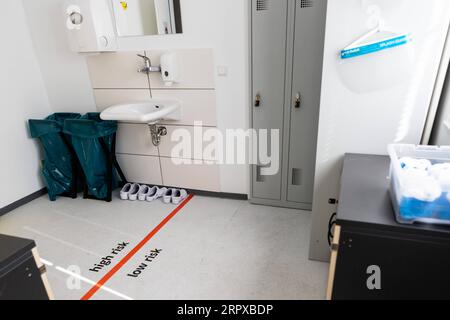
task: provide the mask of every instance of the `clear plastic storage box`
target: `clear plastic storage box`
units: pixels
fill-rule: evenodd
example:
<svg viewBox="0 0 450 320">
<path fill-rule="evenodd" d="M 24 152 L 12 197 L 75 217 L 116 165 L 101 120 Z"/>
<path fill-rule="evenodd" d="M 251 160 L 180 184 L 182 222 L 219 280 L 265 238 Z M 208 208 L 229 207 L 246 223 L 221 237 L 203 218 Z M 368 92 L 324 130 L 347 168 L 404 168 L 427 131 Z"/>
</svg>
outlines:
<svg viewBox="0 0 450 320">
<path fill-rule="evenodd" d="M 450 147 L 422 146 L 399 144 L 393 144 L 388 146 L 388 151 L 391 159 L 390 180 L 390 193 L 396 216 L 398 222 L 403 223 L 411 224 L 415 222 L 420 222 L 440 224 L 450 224 Z"/>
</svg>

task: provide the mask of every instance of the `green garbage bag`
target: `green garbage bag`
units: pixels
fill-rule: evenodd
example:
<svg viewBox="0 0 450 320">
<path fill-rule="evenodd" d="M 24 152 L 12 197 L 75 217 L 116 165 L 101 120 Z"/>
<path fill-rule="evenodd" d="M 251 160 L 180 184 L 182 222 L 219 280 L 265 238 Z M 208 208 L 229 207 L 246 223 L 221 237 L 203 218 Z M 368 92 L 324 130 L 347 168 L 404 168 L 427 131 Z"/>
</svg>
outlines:
<svg viewBox="0 0 450 320">
<path fill-rule="evenodd" d="M 72 191 L 74 180 L 77 177 L 73 177 L 72 156 L 66 142 L 70 142 L 70 137 L 64 135 L 63 131 L 64 121 L 67 119 L 76 119 L 82 117 L 77 113 L 56 113 L 49 116 L 45 120 L 30 119 L 29 124 L 30 134 L 32 138 L 38 139 L 43 147 L 44 154 L 44 158 L 42 166 L 42 173 L 48 192 L 49 197 L 51 201 L 55 201 L 57 196 L 68 192 Z"/>
<path fill-rule="evenodd" d="M 64 124 L 64 132 L 71 136 L 71 141 L 83 171 L 87 185 L 89 193 L 99 199 L 105 199 L 108 195 L 108 177 L 112 178 L 112 189 L 116 188 L 119 185 L 116 172 L 112 169 L 113 172 L 108 172 L 108 156 L 101 144 L 100 139 L 103 139 L 108 149 L 108 152 L 111 152 L 114 141 L 114 137 L 118 127 L 116 121 L 101 121 L 99 113 L 89 113 L 78 119 L 67 119 Z"/>
</svg>

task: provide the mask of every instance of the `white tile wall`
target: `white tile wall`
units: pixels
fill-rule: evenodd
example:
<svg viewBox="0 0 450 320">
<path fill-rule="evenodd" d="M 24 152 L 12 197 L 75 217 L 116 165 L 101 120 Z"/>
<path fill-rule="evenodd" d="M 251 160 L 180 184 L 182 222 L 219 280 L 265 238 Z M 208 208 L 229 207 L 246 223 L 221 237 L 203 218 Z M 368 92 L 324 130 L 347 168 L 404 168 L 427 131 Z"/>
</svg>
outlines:
<svg viewBox="0 0 450 320">
<path fill-rule="evenodd" d="M 150 156 L 128 155 L 121 154 L 117 154 L 117 159 L 128 181 L 140 183 L 159 185 L 163 184 L 160 167 L 159 157 Z"/>
<path fill-rule="evenodd" d="M 162 141 L 159 147 L 159 151 L 161 156 L 168 157 L 172 157 L 172 151 L 175 146 L 181 142 L 179 141 L 173 141 L 172 136 L 175 130 L 182 130 L 181 134 L 182 133 L 186 132 L 190 138 L 192 147 L 190 151 L 190 155 L 180 155 L 176 157 L 203 160 L 215 160 L 213 154 L 213 157 L 203 156 L 203 154 L 197 157 L 194 153 L 194 127 L 190 126 L 170 126 L 166 125 L 167 131 L 168 132 L 167 136 L 162 138 Z M 201 146 L 204 148 L 212 143 L 211 142 L 203 142 Z M 210 129 L 211 128 L 203 128 L 203 132 Z M 203 135 L 198 134 L 201 139 Z"/>
<path fill-rule="evenodd" d="M 150 131 L 148 125 L 144 124 L 135 124 L 119 123 L 119 127 L 117 137 L 117 145 L 116 149 L 118 153 L 134 154 L 139 155 L 149 155 L 158 156 L 158 148 L 153 145 L 151 139 Z"/>
<path fill-rule="evenodd" d="M 137 72 L 138 69 L 144 65 L 143 59 L 137 56 L 136 54 L 144 54 L 144 52 L 122 52 L 118 53 L 104 53 L 97 55 L 87 57 L 87 62 L 92 85 L 94 89 L 103 88 L 136 88 L 149 89 L 149 84 L 147 74 Z"/>
<path fill-rule="evenodd" d="M 172 133 L 176 129 L 184 129 L 191 133 L 192 138 L 194 122 L 201 121 L 205 129 L 217 127 L 216 97 L 214 79 L 214 66 L 213 51 L 209 49 L 192 49 L 188 50 L 175 50 L 177 55 L 180 80 L 169 87 L 164 84 L 160 74 L 154 72 L 149 76 L 137 72 L 138 68 L 143 66 L 143 59 L 136 56 L 137 52 L 108 53 L 87 57 L 88 65 L 97 108 L 100 112 L 112 105 L 130 102 L 140 102 L 147 101 L 152 97 L 158 99 L 178 99 L 182 105 L 182 119 L 178 121 L 164 121 L 160 123 L 168 128 L 168 136 L 162 138 L 162 142 L 159 148 L 153 146 L 148 126 L 143 124 L 120 123 L 117 138 L 117 158 L 129 181 L 141 183 L 164 185 L 220 192 L 220 173 L 218 164 L 209 164 L 200 159 L 202 164 L 175 164 L 170 157 L 172 148 L 178 142 L 172 142 L 170 138 Z M 160 65 L 160 57 L 165 51 L 148 51 L 144 53 L 150 57 L 153 66 Z"/>
<path fill-rule="evenodd" d="M 133 102 L 142 102 L 149 101 L 151 97 L 149 88 L 145 89 L 94 89 L 94 95 L 96 103 L 97 109 L 100 112 L 109 107 L 118 104 Z"/>
<path fill-rule="evenodd" d="M 219 165 L 215 164 L 210 164 L 202 163 L 204 164 L 175 165 L 170 158 L 161 157 L 161 162 L 162 174 L 164 178 L 164 184 L 170 186 L 175 186 L 192 189 L 219 192 L 220 190 Z"/>
<path fill-rule="evenodd" d="M 163 124 L 190 125 L 194 125 L 194 121 L 202 121 L 204 126 L 217 126 L 216 101 L 216 95 L 214 90 L 182 90 L 170 89 L 166 90 L 152 89 L 152 94 L 153 98 L 162 99 L 167 99 L 174 98 L 180 100 L 182 104 L 182 117 L 181 121 L 162 121 Z"/>
<path fill-rule="evenodd" d="M 171 89 L 167 90 L 152 90 L 151 93 L 154 99 L 176 99 L 182 102 L 182 117 L 181 121 L 162 121 L 161 124 L 194 125 L 194 121 L 202 121 L 204 126 L 217 126 L 216 105 L 216 96 L 214 90 L 186 90 Z M 107 108 L 113 105 L 129 102 L 138 102 L 149 101 L 150 97 L 150 90 L 146 89 L 94 89 L 94 94 L 98 111 L 102 111 Z"/>
<path fill-rule="evenodd" d="M 174 83 L 172 87 L 166 87 L 162 80 L 161 75 L 154 73 L 150 74 L 150 81 L 152 89 L 163 88 L 183 88 L 206 89 L 214 89 L 214 66 L 213 51 L 210 49 L 192 49 L 188 50 L 176 50 L 179 79 L 179 83 Z M 167 51 L 147 51 L 147 55 L 151 58 L 152 65 L 160 65 L 160 56 Z"/>
</svg>

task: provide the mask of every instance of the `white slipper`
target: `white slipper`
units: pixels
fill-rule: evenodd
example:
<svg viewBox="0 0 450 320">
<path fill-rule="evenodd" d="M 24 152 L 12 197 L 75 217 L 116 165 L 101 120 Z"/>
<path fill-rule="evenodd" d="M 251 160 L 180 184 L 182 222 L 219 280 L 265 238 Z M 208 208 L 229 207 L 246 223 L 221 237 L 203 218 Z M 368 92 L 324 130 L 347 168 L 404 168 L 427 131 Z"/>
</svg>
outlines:
<svg viewBox="0 0 450 320">
<path fill-rule="evenodd" d="M 177 205 L 178 204 L 182 202 L 183 200 L 187 198 L 188 194 L 186 190 L 182 189 L 174 189 L 173 193 L 172 194 L 172 203 Z"/>
<path fill-rule="evenodd" d="M 140 185 L 138 184 L 133 184 L 131 187 L 131 188 L 128 195 L 128 199 L 131 201 L 136 201 L 138 196 L 138 193 L 140 189 Z"/>
<path fill-rule="evenodd" d="M 123 200 L 127 200 L 129 199 L 129 195 L 131 190 L 134 189 L 134 183 L 128 183 L 124 185 L 120 192 L 120 198 Z"/>
<path fill-rule="evenodd" d="M 149 186 L 145 185 L 141 185 L 139 190 L 138 193 L 138 200 L 141 201 L 145 201 L 150 191 L 151 190 Z"/>
<path fill-rule="evenodd" d="M 171 203 L 172 199 L 172 195 L 174 194 L 175 189 L 169 188 L 168 190 L 167 188 L 163 195 L 162 199 L 164 203 L 168 204 Z"/>
<path fill-rule="evenodd" d="M 159 188 L 158 186 L 155 186 L 151 187 L 146 199 L 149 202 L 151 202 L 161 197 L 166 192 L 167 188 L 163 187 L 164 188 Z"/>
</svg>

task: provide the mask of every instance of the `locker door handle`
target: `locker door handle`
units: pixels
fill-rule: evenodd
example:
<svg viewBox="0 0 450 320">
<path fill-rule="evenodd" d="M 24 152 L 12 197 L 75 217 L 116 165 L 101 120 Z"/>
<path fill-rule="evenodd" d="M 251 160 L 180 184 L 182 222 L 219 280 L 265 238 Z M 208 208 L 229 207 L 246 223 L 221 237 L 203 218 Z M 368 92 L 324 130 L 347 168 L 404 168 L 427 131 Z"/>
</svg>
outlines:
<svg viewBox="0 0 450 320">
<path fill-rule="evenodd" d="M 255 99 L 254 106 L 256 107 L 260 107 L 261 101 L 261 95 L 258 93 L 257 92 Z"/>
<path fill-rule="evenodd" d="M 301 103 L 301 97 L 300 93 L 297 93 L 295 98 L 295 102 L 294 107 L 298 109 L 299 107 L 300 109 Z"/>
</svg>

